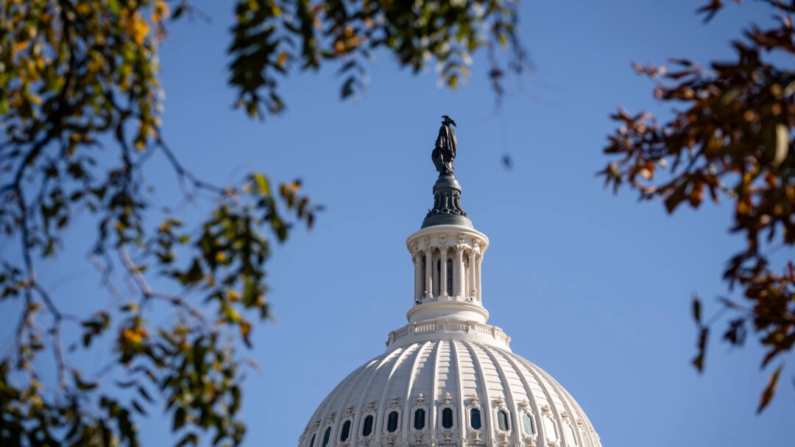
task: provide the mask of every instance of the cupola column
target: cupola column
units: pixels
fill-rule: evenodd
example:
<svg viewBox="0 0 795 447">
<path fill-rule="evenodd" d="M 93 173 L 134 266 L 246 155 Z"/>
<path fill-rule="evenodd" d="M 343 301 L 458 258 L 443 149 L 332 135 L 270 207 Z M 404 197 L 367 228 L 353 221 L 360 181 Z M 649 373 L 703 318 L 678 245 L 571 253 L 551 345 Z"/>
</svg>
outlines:
<svg viewBox="0 0 795 447">
<path fill-rule="evenodd" d="M 425 276 L 425 290 L 424 290 L 426 298 L 433 298 L 433 286 L 432 263 L 432 251 L 430 246 L 427 246 L 425 250 L 426 269 Z"/>
<path fill-rule="evenodd" d="M 422 259 L 421 251 L 415 251 L 412 257 L 415 267 L 415 279 L 414 283 L 415 287 L 414 292 L 414 299 L 418 300 L 422 298 L 424 289 L 423 284 Z"/>
<path fill-rule="evenodd" d="M 481 266 L 483 258 L 482 252 L 477 255 L 476 266 L 476 281 L 477 287 L 476 297 L 478 301 L 482 301 L 482 291 L 481 270 Z"/>
<path fill-rule="evenodd" d="M 476 293 L 477 284 L 476 283 L 476 277 L 475 268 L 476 270 L 475 261 L 475 254 L 474 250 L 469 250 L 469 263 L 468 286 L 467 297 L 474 297 Z"/>
<path fill-rule="evenodd" d="M 441 254 L 440 259 L 440 268 L 441 272 L 439 281 L 440 289 L 440 297 L 448 297 L 447 284 L 447 279 L 448 275 L 447 268 L 447 246 L 441 246 L 440 249 Z"/>
<path fill-rule="evenodd" d="M 463 265 L 463 256 L 464 246 L 458 245 L 456 248 L 456 257 L 454 265 L 454 271 L 453 276 L 454 288 L 453 292 L 454 296 L 458 297 L 462 295 L 462 289 L 464 272 Z"/>
</svg>

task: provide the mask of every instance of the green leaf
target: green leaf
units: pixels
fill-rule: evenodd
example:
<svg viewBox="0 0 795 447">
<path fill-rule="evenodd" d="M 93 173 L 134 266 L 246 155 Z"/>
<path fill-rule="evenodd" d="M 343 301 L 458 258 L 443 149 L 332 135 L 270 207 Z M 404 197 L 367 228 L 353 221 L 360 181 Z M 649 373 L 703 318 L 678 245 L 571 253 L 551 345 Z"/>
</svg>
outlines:
<svg viewBox="0 0 795 447">
<path fill-rule="evenodd" d="M 191 432 L 191 433 L 186 434 L 175 447 L 182 447 L 188 445 L 186 444 L 191 444 L 195 446 L 198 445 L 199 439 L 197 435 L 196 434 Z"/>
<path fill-rule="evenodd" d="M 150 397 L 149 393 L 146 390 L 143 386 L 138 386 L 138 391 L 144 399 L 150 403 L 154 403 L 154 399 Z"/>
<path fill-rule="evenodd" d="M 118 0 L 107 0 L 107 4 L 110 10 L 115 14 L 119 14 L 120 12 L 120 5 Z"/>
<path fill-rule="evenodd" d="M 266 196 L 270 196 L 270 189 L 268 180 L 262 173 L 256 172 L 252 176 L 255 181 L 257 188 L 261 195 Z"/>
<path fill-rule="evenodd" d="M 174 414 L 173 421 L 173 431 L 176 431 L 182 427 L 183 427 L 186 421 L 187 414 L 185 409 L 182 407 L 178 407 Z M 180 444 L 183 445 L 185 444 Z"/>
<path fill-rule="evenodd" d="M 72 374 L 75 381 L 76 387 L 81 391 L 89 391 L 94 389 L 98 386 L 97 382 L 85 382 L 81 380 L 80 376 L 80 372 L 76 370 L 72 370 Z"/>
<path fill-rule="evenodd" d="M 447 79 L 447 85 L 452 89 L 456 89 L 458 86 L 458 75 L 454 74 Z"/>
<path fill-rule="evenodd" d="M 133 408 L 141 414 L 145 416 L 148 416 L 148 414 L 143 408 L 136 400 L 132 400 L 132 404 Z"/>
</svg>

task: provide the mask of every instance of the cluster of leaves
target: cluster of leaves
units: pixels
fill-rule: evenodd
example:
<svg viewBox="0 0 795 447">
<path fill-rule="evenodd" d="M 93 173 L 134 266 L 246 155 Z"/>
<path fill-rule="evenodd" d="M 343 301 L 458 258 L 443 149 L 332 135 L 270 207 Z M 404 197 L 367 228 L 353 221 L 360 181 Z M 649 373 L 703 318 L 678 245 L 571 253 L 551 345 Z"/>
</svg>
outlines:
<svg viewBox="0 0 795 447">
<path fill-rule="evenodd" d="M 624 182 L 639 191 L 641 200 L 663 199 L 667 211 L 671 213 L 684 203 L 697 209 L 707 197 L 716 203 L 724 197 L 734 204 L 732 231 L 744 235 L 744 248 L 729 259 L 723 275 L 731 290 L 738 287 L 744 295 L 744 303 L 721 296 L 721 309 L 709 322 L 702 319 L 701 300 L 694 296 L 693 315 L 699 329 L 698 352 L 692 363 L 699 371 L 703 370 L 710 327 L 726 310 L 733 315 L 723 334 L 724 341 L 736 346 L 743 345 L 750 329 L 767 351 L 761 363 L 763 369 L 792 348 L 795 338 L 795 270 L 792 262 L 777 268 L 771 260 L 772 252 L 795 244 L 795 154 L 792 150 L 795 125 L 795 72 L 788 66 L 776 65 L 771 59 L 786 60 L 795 56 L 795 33 L 791 13 L 795 12 L 795 2 L 766 1 L 780 14 L 768 30 L 754 26 L 745 31 L 743 39 L 733 42 L 737 61 L 714 62 L 706 69 L 689 60 L 671 60 L 673 68 L 635 65 L 637 72 L 648 76 L 655 81 L 654 97 L 676 105 L 672 119 L 662 123 L 649 113 L 629 114 L 622 110 L 612 117 L 621 126 L 610 138 L 604 153 L 620 157 L 601 172 L 607 184 L 617 188 Z M 783 359 L 772 373 L 762 394 L 758 411 L 762 411 L 772 399 L 784 364 Z M 719 0 L 714 0 L 700 9 L 708 20 L 724 6 Z"/>
<path fill-rule="evenodd" d="M 253 320 L 268 317 L 264 266 L 273 240 L 285 241 L 292 225 L 284 213 L 311 226 L 318 208 L 301 194 L 299 182 L 286 183 L 272 191 L 268 177 L 253 172 L 240 187 L 218 187 L 201 180 L 185 169 L 161 138 L 157 52 L 171 8 L 165 1 L 34 1 L 4 2 L 0 16 L 0 116 L 5 139 L 0 146 L 0 168 L 8 181 L 0 185 L 0 228 L 9 240 L 19 240 L 17 256 L 6 256 L 0 267 L 1 300 L 22 300 L 12 349 L 0 357 L 0 444 L 6 446 L 66 445 L 101 446 L 139 444 L 135 415 L 146 415 L 149 407 L 161 402 L 171 417 L 181 444 L 197 444 L 202 431 L 214 432 L 213 444 L 240 444 L 246 428 L 240 418 L 240 356 L 235 353 L 236 339 L 249 346 Z M 63 236 L 76 214 L 87 212 L 98 225 L 89 253 L 107 286 L 106 295 L 122 298 L 113 281 L 126 278 L 138 287 L 129 303 L 117 307 L 96 297 L 95 313 L 85 317 L 64 312 L 74 298 L 49 292 L 37 276 L 37 264 L 63 252 Z M 191 198 L 198 193 L 211 200 L 213 211 L 195 230 L 185 229 L 181 220 L 167 212 L 153 224 L 152 200 L 144 183 L 147 161 L 159 151 L 172 166 L 183 190 Z M 104 349 L 92 341 L 107 336 L 113 351 L 103 354 L 112 360 L 100 371 L 88 371 L 73 360 L 77 350 Z M 39 371 L 43 352 L 52 351 L 58 377 L 50 383 Z M 70 324 L 80 335 L 78 341 L 62 340 L 62 324 Z M 147 314 L 166 315 L 170 308 L 173 317 L 158 325 L 147 321 Z M 109 161 L 99 141 L 110 141 L 116 157 Z M 152 278 L 165 278 L 159 290 L 150 285 Z M 102 376 L 120 379 L 113 383 L 99 383 Z"/>
<path fill-rule="evenodd" d="M 239 91 L 238 107 L 244 107 L 251 116 L 263 116 L 265 112 L 276 114 L 284 109 L 285 104 L 277 89 L 280 76 L 288 76 L 292 70 L 318 70 L 324 60 L 338 61 L 341 65 L 338 73 L 344 78 L 340 91 L 343 99 L 360 95 L 366 84 L 366 64 L 378 49 L 384 49 L 396 56 L 400 65 L 410 67 L 415 74 L 432 63 L 438 68 L 440 81 L 454 89 L 468 76 L 472 53 L 481 48 L 487 48 L 491 65 L 489 75 L 498 99 L 503 90 L 501 81 L 507 69 L 520 74 L 529 61 L 517 35 L 517 2 L 501 0 L 416 1 L 371 0 L 314 2 L 307 0 L 252 0 L 238 2 L 236 8 L 237 22 L 233 30 L 235 38 L 229 50 L 232 56 L 230 83 Z M 509 51 L 508 64 L 500 63 L 496 50 L 499 46 Z"/>
<path fill-rule="evenodd" d="M 21 307 L 9 351 L 0 353 L 0 446 L 138 446 L 138 420 L 160 404 L 172 419 L 179 445 L 198 444 L 203 433 L 212 434 L 212 445 L 239 445 L 246 428 L 240 417 L 242 361 L 237 347 L 249 345 L 254 322 L 269 317 L 265 267 L 273 241 L 283 242 L 297 223 L 312 225 L 319 208 L 303 195 L 298 180 L 273 187 L 265 174 L 253 173 L 237 186 L 217 186 L 192 174 L 163 140 L 160 117 L 163 97 L 158 77 L 158 50 L 173 19 L 198 13 L 187 0 L 11 0 L 0 4 L 0 171 L 0 229 L 9 245 L 0 264 L 0 305 Z M 339 61 L 346 76 L 341 95 L 348 98 L 361 88 L 364 72 L 360 61 L 382 47 L 416 72 L 434 60 L 441 65 L 441 77 L 452 88 L 467 71 L 471 52 L 487 46 L 493 65 L 490 77 L 499 93 L 502 70 L 492 50 L 502 44 L 512 54 L 510 68 L 520 72 L 525 57 L 516 35 L 516 4 L 501 0 L 464 0 L 456 2 L 333 1 L 329 2 L 238 0 L 232 34 L 230 78 L 242 106 L 253 116 L 281 111 L 285 105 L 276 92 L 276 76 L 287 76 L 297 63 L 300 70 L 318 69 L 323 61 Z M 93 310 L 88 316 L 69 313 L 71 297 L 44 287 L 36 271 L 64 251 L 64 232 L 76 223 L 96 222 L 95 240 L 87 250 L 105 288 L 88 297 Z M 176 214 L 155 208 L 146 173 L 153 160 L 164 160 L 172 169 L 185 198 L 204 198 L 213 208 L 201 223 L 186 225 Z M 90 350 L 109 361 L 99 371 L 90 371 L 76 360 Z M 116 285 L 122 280 L 134 291 L 122 293 Z M 45 370 L 48 363 L 55 364 L 54 378 Z M 158 324 L 148 320 L 158 314 Z"/>
</svg>

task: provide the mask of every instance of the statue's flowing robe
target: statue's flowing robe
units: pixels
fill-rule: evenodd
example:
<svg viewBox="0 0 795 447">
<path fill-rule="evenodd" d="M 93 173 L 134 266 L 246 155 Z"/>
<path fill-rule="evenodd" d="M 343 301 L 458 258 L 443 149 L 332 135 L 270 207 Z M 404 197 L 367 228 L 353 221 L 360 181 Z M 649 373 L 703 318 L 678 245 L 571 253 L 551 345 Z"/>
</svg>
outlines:
<svg viewBox="0 0 795 447">
<path fill-rule="evenodd" d="M 447 124 L 443 124 L 440 129 L 432 156 L 435 165 L 440 174 L 449 174 L 453 173 L 453 161 L 456 155 L 457 147 L 457 143 L 455 133 L 453 129 Z"/>
</svg>

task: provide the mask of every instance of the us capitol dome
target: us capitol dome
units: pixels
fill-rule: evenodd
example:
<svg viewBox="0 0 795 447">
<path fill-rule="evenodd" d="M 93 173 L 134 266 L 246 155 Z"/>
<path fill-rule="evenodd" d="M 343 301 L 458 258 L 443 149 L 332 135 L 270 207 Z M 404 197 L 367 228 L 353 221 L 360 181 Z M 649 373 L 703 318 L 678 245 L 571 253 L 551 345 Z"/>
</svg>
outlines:
<svg viewBox="0 0 795 447">
<path fill-rule="evenodd" d="M 384 353 L 370 360 L 346 377 L 323 401 L 311 417 L 299 439 L 298 447 L 406 447 L 410 446 L 507 447 L 601 447 L 599 437 L 582 409 L 566 390 L 547 373 L 527 360 L 512 352 L 509 345 L 511 339 L 502 329 L 487 324 L 489 314 L 482 302 L 481 263 L 489 245 L 488 237 L 474 228 L 470 219 L 461 206 L 461 187 L 452 172 L 457 146 L 452 120 L 445 115 L 432 157 L 440 176 L 433 187 L 434 205 L 425 218 L 420 230 L 407 237 L 406 245 L 414 264 L 413 304 L 407 314 L 408 324 L 389 333 Z"/>
</svg>

